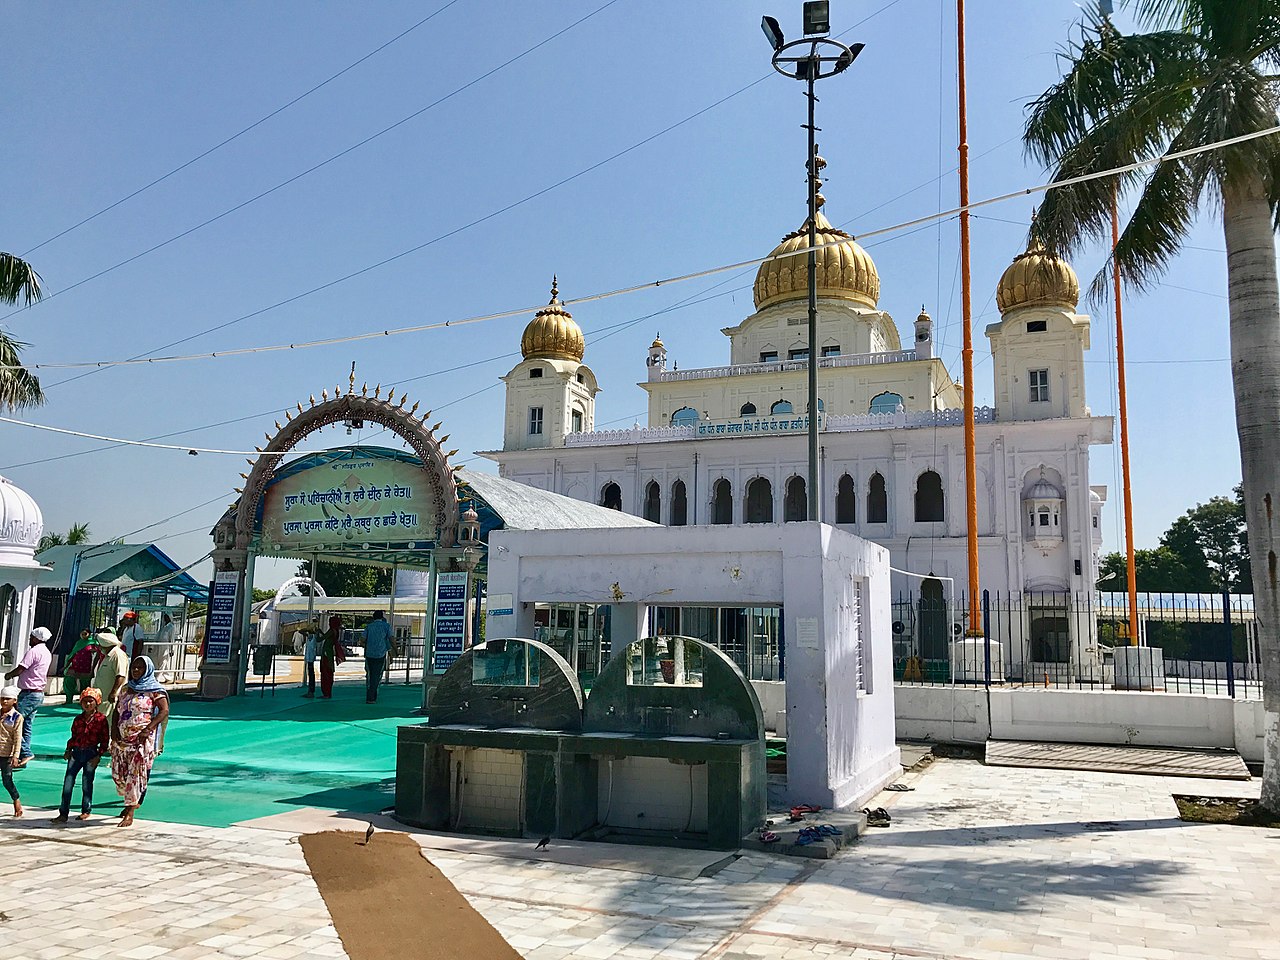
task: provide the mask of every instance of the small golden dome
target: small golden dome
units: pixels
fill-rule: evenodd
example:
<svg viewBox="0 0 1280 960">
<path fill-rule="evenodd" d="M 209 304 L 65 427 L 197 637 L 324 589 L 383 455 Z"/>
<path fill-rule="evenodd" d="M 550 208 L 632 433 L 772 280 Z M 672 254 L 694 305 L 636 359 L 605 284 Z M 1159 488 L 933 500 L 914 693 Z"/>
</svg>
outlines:
<svg viewBox="0 0 1280 960">
<path fill-rule="evenodd" d="M 1072 267 L 1062 258 L 1049 252 L 1035 233 L 1034 229 L 1026 251 L 1015 258 L 999 280 L 996 296 L 997 306 L 1002 314 L 1017 308 L 1032 306 L 1057 306 L 1075 310 L 1079 301 L 1079 281 Z"/>
<path fill-rule="evenodd" d="M 878 273 L 870 256 L 850 235 L 832 226 L 819 210 L 816 220 L 816 237 L 818 245 L 842 241 L 818 250 L 816 258 L 816 280 L 817 296 L 852 300 L 872 308 L 876 307 L 880 290 Z M 808 299 L 807 254 L 785 255 L 808 247 L 808 219 L 799 230 L 787 235 L 770 255 L 779 259 L 770 259 L 760 266 L 754 286 L 754 301 L 757 309 L 790 300 Z"/>
<path fill-rule="evenodd" d="M 651 345 L 650 349 L 665 349 L 665 345 L 660 338 L 660 332 L 655 338 Z"/>
<path fill-rule="evenodd" d="M 521 350 L 524 358 L 560 359 L 581 362 L 585 352 L 585 342 L 581 329 L 558 299 L 557 281 L 554 276 L 549 305 L 539 311 L 525 329 L 521 343 Z"/>
</svg>

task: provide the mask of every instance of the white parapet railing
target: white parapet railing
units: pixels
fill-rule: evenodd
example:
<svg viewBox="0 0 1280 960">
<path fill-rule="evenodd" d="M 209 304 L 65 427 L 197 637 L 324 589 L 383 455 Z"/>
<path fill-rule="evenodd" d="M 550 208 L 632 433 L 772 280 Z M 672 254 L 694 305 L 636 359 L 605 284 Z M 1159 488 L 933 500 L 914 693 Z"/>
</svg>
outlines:
<svg viewBox="0 0 1280 960">
<path fill-rule="evenodd" d="M 709 421 L 701 421 L 697 424 L 654 427 L 633 427 L 628 429 L 574 433 L 566 436 L 565 447 L 590 447 L 612 445 L 626 445 L 698 439 L 711 439 L 717 436 L 746 434 L 767 435 L 765 431 L 747 430 L 706 431 Z M 823 417 L 821 430 L 825 433 L 958 426 L 963 425 L 964 417 L 961 408 L 936 411 L 922 411 L 853 415 L 831 415 Z M 993 423 L 996 419 L 994 407 L 984 406 L 975 409 L 975 423 Z M 729 425 L 742 425 L 743 417 L 729 421 L 715 421 Z M 761 418 L 744 418 L 749 422 Z"/>
<path fill-rule="evenodd" d="M 965 413 L 961 407 L 946 410 L 859 414 L 851 415 L 829 415 L 825 422 L 825 432 L 848 432 L 870 430 L 905 429 L 952 426 L 963 426 Z M 995 423 L 995 409 L 989 406 L 975 407 L 975 423 Z"/>
<path fill-rule="evenodd" d="M 772 361 L 683 370 L 664 371 L 659 376 L 659 382 L 667 382 L 754 375 L 767 373 L 801 371 L 808 370 L 808 360 Z M 911 361 L 919 359 L 914 350 L 895 351 L 819 358 L 819 368 L 831 368 L 860 366 Z"/>
</svg>

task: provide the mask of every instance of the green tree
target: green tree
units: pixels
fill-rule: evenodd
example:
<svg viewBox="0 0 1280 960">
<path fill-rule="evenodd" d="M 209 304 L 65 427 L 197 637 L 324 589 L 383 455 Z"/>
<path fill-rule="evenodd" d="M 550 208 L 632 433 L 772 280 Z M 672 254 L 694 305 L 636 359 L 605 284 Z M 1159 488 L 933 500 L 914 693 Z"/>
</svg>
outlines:
<svg viewBox="0 0 1280 960">
<path fill-rule="evenodd" d="M 38 543 L 37 552 L 53 546 L 62 545 L 82 545 L 90 543 L 90 528 L 88 523 L 78 523 L 73 525 L 65 535 L 55 532 L 45 533 Z"/>
<path fill-rule="evenodd" d="M 10 338 L 4 331 L 0 331 L 0 406 L 16 411 L 44 404 L 45 398 L 38 378 L 22 366 L 20 356 L 27 344 Z M 9 253 L 0 252 L 0 304 L 12 305 L 22 301 L 27 307 L 43 297 L 42 281 L 38 274 L 27 262 Z"/>
<path fill-rule="evenodd" d="M 1230 498 L 1219 496 L 1204 504 L 1198 504 L 1176 520 L 1161 538 L 1161 544 L 1179 557 L 1188 568 L 1202 574 L 1200 591 L 1252 592 L 1242 497 Z"/>
<path fill-rule="evenodd" d="M 1121 174 L 1049 190 L 1040 211 L 1039 232 L 1048 247 L 1068 253 L 1109 235 L 1113 190 L 1136 191 L 1136 200 L 1112 257 L 1132 289 L 1153 286 L 1184 240 L 1204 201 L 1221 217 L 1227 252 L 1228 306 L 1237 429 L 1242 462 L 1245 509 L 1254 569 L 1270 572 L 1255 581 L 1254 599 L 1259 629 L 1265 709 L 1270 713 L 1261 800 L 1268 809 L 1280 811 L 1280 608 L 1280 583 L 1276 575 L 1280 528 L 1270 516 L 1280 503 L 1280 296 L 1274 233 L 1280 198 L 1280 138 L 1268 135 Z M 1061 181 L 1266 130 L 1276 125 L 1280 96 L 1274 74 L 1280 63 L 1280 0 L 1129 0 L 1144 33 L 1124 36 L 1108 22 L 1095 19 L 1068 50 L 1066 76 L 1032 103 L 1023 138 L 1028 151 L 1054 170 L 1054 179 Z M 1095 298 L 1105 297 L 1112 267 L 1109 260 L 1092 284 Z"/>
<path fill-rule="evenodd" d="M 1179 555 L 1164 545 L 1155 549 L 1135 551 L 1135 576 L 1137 590 L 1141 592 L 1203 592 L 1206 588 L 1204 578 L 1187 566 Z M 1123 553 L 1113 552 L 1101 557 L 1098 586 L 1100 590 L 1122 592 L 1127 590 L 1125 559 Z"/>
<path fill-rule="evenodd" d="M 391 588 L 391 569 L 320 560 L 315 577 L 328 596 L 357 596 L 364 597 L 389 595 Z M 298 576 L 309 576 L 310 563 L 302 562 L 298 569 Z"/>
</svg>

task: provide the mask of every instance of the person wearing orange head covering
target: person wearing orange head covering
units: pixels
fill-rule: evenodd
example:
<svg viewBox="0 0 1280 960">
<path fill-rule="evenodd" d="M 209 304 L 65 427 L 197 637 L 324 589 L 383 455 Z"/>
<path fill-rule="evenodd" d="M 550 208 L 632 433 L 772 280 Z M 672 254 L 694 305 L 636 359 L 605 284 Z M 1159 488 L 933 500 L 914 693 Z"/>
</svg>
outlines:
<svg viewBox="0 0 1280 960">
<path fill-rule="evenodd" d="M 82 713 L 73 720 L 70 737 L 64 754 L 67 764 L 58 816 L 53 819 L 54 824 L 64 824 L 68 822 L 71 800 L 77 775 L 81 777 L 82 798 L 81 811 L 77 819 L 87 821 L 91 816 L 94 777 L 101 758 L 108 752 L 110 743 L 109 722 L 107 716 L 98 711 L 103 696 L 96 687 L 87 687 L 80 692 L 79 701 Z"/>
<path fill-rule="evenodd" d="M 328 699 L 332 697 L 335 668 L 338 655 L 341 645 L 342 623 L 340 616 L 332 615 L 329 621 L 329 627 L 322 638 L 320 654 L 321 691 L 323 698 Z"/>
</svg>

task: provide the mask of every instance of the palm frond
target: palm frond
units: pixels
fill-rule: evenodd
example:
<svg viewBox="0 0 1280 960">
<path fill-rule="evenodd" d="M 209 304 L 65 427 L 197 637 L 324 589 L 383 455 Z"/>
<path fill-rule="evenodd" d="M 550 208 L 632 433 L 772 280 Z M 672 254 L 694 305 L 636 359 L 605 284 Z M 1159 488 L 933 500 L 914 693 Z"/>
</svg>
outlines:
<svg viewBox="0 0 1280 960">
<path fill-rule="evenodd" d="M 19 410 L 38 406 L 44 403 L 46 398 L 41 388 L 39 379 L 28 370 L 21 366 L 20 353 L 27 344 L 14 340 L 0 330 L 0 408 Z"/>
<path fill-rule="evenodd" d="M 21 299 L 26 307 L 43 298 L 43 287 L 41 277 L 27 262 L 12 254 L 0 252 L 0 303 L 15 304 Z"/>
</svg>

